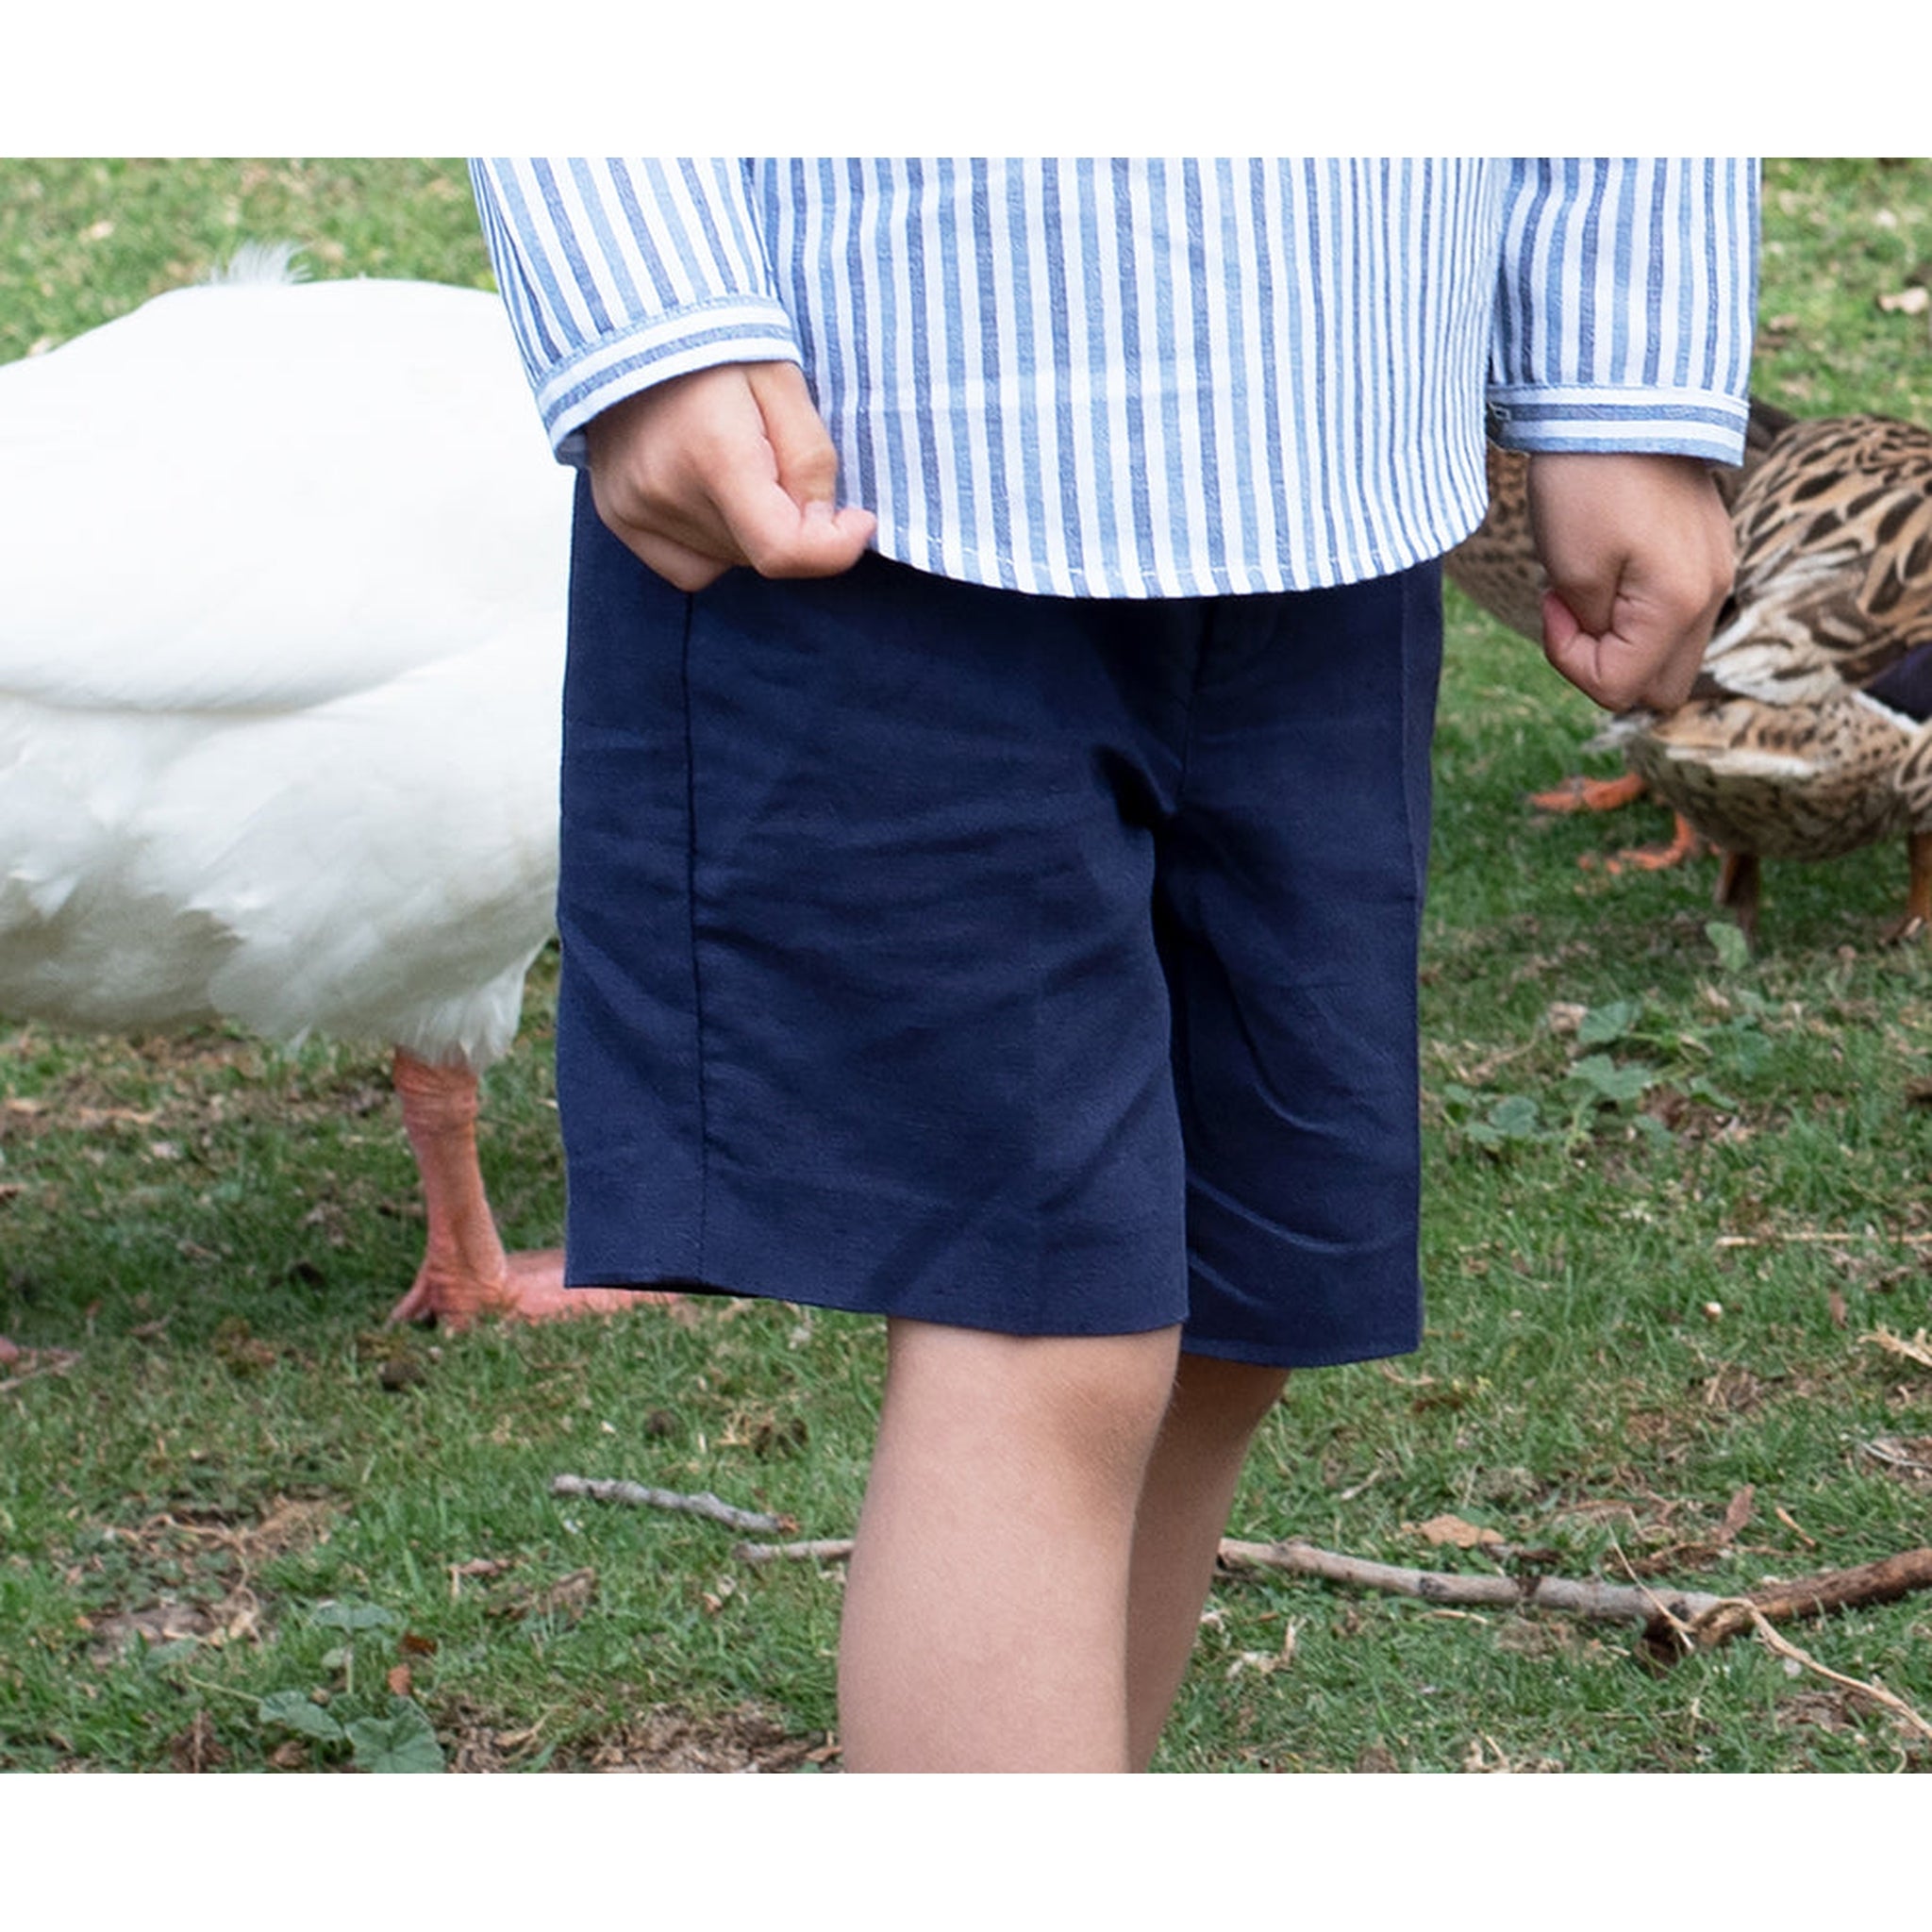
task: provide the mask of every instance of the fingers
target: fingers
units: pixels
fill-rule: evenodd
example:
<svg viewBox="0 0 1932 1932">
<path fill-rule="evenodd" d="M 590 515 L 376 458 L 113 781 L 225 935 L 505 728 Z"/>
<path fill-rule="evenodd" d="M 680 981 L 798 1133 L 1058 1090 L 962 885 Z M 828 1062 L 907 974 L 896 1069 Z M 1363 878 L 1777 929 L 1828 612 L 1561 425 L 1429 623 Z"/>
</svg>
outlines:
<svg viewBox="0 0 1932 1932">
<path fill-rule="evenodd" d="M 699 591 L 732 566 L 745 565 L 769 577 L 833 575 L 856 563 L 876 526 L 869 511 L 836 508 L 837 457 L 798 368 L 789 363 L 721 365 L 657 385 L 601 413 L 587 428 L 593 498 L 602 520 L 648 565 L 682 591 Z"/>
<path fill-rule="evenodd" d="M 1530 475 L 1532 524 L 1551 587 L 1543 607 L 1545 653 L 1558 671 L 1598 702 L 1615 710 L 1640 706 L 1670 710 L 1688 698 L 1734 571 L 1734 543 L 1730 521 L 1705 465 L 1684 458 L 1591 454 L 1535 457 Z"/>
</svg>

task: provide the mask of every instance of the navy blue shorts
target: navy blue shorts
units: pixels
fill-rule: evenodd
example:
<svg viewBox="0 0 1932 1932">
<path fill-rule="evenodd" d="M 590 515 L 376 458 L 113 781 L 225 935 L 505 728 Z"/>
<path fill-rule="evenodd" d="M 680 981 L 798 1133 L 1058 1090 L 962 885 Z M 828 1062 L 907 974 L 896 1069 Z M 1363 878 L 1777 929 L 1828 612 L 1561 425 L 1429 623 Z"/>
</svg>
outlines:
<svg viewBox="0 0 1932 1932">
<path fill-rule="evenodd" d="M 780 584 L 738 569 L 694 597 L 670 588 L 606 532 L 579 491 L 565 704 L 558 1076 L 568 1174 L 567 1276 L 575 1285 L 683 1285 L 1024 1335 L 1131 1334 L 1181 1323 L 1190 1351 L 1291 1368 L 1395 1354 L 1420 1341 L 1417 952 L 1427 841 L 1429 742 L 1441 644 L 1435 566 L 1334 591 L 1172 601 L 1053 599 L 950 582 L 869 555 L 841 577 Z"/>
</svg>

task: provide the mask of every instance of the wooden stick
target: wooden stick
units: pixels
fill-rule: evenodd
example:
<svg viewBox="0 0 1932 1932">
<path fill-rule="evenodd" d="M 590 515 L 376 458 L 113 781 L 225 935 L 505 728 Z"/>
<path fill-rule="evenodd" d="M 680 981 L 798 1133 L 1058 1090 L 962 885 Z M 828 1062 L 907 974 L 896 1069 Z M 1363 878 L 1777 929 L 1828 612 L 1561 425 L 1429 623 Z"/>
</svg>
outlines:
<svg viewBox="0 0 1932 1932">
<path fill-rule="evenodd" d="M 1747 1597 L 1542 1575 L 1438 1573 L 1385 1564 L 1321 1549 L 1299 1540 L 1264 1543 L 1224 1539 L 1219 1547 L 1220 1561 L 1229 1570 L 1270 1569 L 1446 1605 L 1543 1609 L 1596 1621 L 1638 1623 L 1674 1657 L 1690 1648 L 1709 1649 L 1754 1626 L 1756 1620 L 1786 1620 L 1822 1615 L 1830 1610 L 1893 1600 L 1915 1590 L 1932 1588 L 1932 1547 L 1863 1565 L 1768 1587 Z M 851 1556 L 849 1539 L 780 1543 L 740 1543 L 731 1554 L 751 1564 L 788 1560 L 837 1561 Z"/>
<path fill-rule="evenodd" d="M 1901 1245 L 1917 1245 L 1932 1243 L 1932 1234 L 1886 1233 L 1873 1230 L 1842 1231 L 1818 1230 L 1795 1230 L 1755 1236 L 1730 1235 L 1716 1237 L 1715 1247 L 1730 1249 L 1763 1246 L 1778 1242 L 1808 1243 L 1878 1241 Z"/>
<path fill-rule="evenodd" d="M 1769 1586 L 1740 1598 L 1726 1598 L 1685 1620 L 1694 1647 L 1707 1650 L 1764 1620 L 1774 1622 L 1816 1617 L 1832 1610 L 1892 1601 L 1915 1591 L 1932 1588 L 1932 1548 L 1921 1548 L 1854 1568 L 1823 1573 L 1790 1582 Z"/>
<path fill-rule="evenodd" d="M 586 1478 L 572 1474 L 558 1474 L 550 1484 L 552 1494 L 587 1496 L 594 1500 L 695 1514 L 720 1522 L 729 1527 L 750 1531 L 776 1531 L 796 1527 L 792 1519 L 742 1509 L 728 1504 L 709 1492 L 681 1493 L 621 1481 Z"/>
<path fill-rule="evenodd" d="M 1637 1586 L 1544 1576 L 1517 1577 L 1504 1574 L 1436 1573 L 1383 1564 L 1323 1550 L 1296 1540 L 1269 1544 L 1228 1540 L 1220 1543 L 1220 1559 L 1229 1569 L 1267 1568 L 1447 1605 L 1547 1608 L 1597 1621 L 1649 1623 L 1661 1603 L 1688 1624 L 1725 1600 L 1712 1593 L 1677 1591 L 1662 1593 Z"/>
<path fill-rule="evenodd" d="M 737 1559 L 755 1564 L 784 1560 L 834 1561 L 849 1558 L 854 1546 L 851 1539 L 840 1540 L 835 1539 L 780 1543 L 759 1543 L 742 1542 L 733 1546 L 731 1554 Z"/>
</svg>

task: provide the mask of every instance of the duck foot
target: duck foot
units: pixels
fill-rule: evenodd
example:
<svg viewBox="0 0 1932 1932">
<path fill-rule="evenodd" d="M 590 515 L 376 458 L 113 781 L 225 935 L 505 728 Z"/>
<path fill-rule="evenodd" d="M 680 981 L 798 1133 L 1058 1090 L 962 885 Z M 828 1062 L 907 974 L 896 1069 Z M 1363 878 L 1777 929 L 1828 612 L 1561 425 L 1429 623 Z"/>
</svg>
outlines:
<svg viewBox="0 0 1932 1932">
<path fill-rule="evenodd" d="M 458 1333 L 484 1317 L 526 1323 L 628 1313 L 643 1306 L 664 1306 L 681 1299 L 672 1291 L 620 1289 L 566 1289 L 561 1250 L 545 1250 L 505 1255 L 502 1272 L 493 1279 L 432 1269 L 427 1261 L 409 1291 L 391 1310 L 388 1322 L 430 1324 Z"/>
<path fill-rule="evenodd" d="M 457 1332 L 486 1316 L 528 1323 L 632 1311 L 641 1304 L 675 1302 L 675 1292 L 606 1289 L 565 1290 L 561 1252 L 553 1250 L 507 1255 L 496 1233 L 478 1167 L 475 1136 L 479 1096 L 475 1073 L 462 1066 L 435 1066 L 398 1049 L 391 1073 L 423 1185 L 428 1231 L 425 1256 L 413 1286 L 390 1313 L 390 1322 L 432 1322 Z"/>
<path fill-rule="evenodd" d="M 1530 795 L 1528 802 L 1535 809 L 1558 813 L 1609 811 L 1642 798 L 1647 789 L 1646 780 L 1633 772 L 1614 779 L 1594 779 L 1574 774 L 1553 790 Z"/>
<path fill-rule="evenodd" d="M 18 1359 L 21 1350 L 7 1338 L 0 1335 L 0 1363 L 9 1362 Z"/>
<path fill-rule="evenodd" d="M 1707 849 L 1705 841 L 1680 815 L 1676 820 L 1674 836 L 1668 844 L 1624 849 L 1607 857 L 1586 853 L 1577 861 L 1586 870 L 1600 867 L 1614 877 L 1626 870 L 1654 871 L 1667 869 L 1703 855 Z"/>
</svg>

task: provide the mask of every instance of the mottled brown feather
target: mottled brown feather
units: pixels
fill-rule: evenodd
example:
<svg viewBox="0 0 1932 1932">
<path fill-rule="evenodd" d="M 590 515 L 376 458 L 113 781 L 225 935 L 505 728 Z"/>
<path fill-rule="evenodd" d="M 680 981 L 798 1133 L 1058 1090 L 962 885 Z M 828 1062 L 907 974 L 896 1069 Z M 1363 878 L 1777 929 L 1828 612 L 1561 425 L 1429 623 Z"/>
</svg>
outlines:
<svg viewBox="0 0 1932 1932">
<path fill-rule="evenodd" d="M 1932 728 L 1867 694 L 1867 688 L 1916 650 L 1932 644 L 1932 432 L 1877 415 L 1800 420 L 1755 403 L 1745 465 L 1730 475 L 1740 560 L 1733 592 L 1719 619 L 1691 699 L 1670 714 L 1626 713 L 1606 732 L 1657 794 L 1714 843 L 1740 857 L 1829 858 L 1901 832 L 1932 832 Z M 1523 458 L 1491 451 L 1491 508 L 1481 529 L 1444 561 L 1448 576 L 1504 624 L 1539 638 L 1541 583 L 1530 541 Z"/>
</svg>

